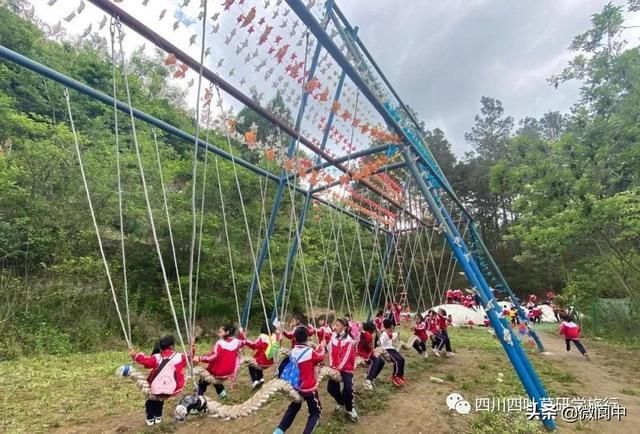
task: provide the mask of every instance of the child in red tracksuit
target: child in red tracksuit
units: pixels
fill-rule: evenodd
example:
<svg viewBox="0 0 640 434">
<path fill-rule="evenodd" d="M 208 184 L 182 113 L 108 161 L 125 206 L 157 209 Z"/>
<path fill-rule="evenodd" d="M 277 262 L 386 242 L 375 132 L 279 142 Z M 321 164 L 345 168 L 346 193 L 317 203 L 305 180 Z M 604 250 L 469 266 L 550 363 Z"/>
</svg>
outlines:
<svg viewBox="0 0 640 434">
<path fill-rule="evenodd" d="M 181 392 L 185 384 L 184 371 L 187 364 L 187 355 L 174 352 L 174 340 L 173 336 L 165 336 L 159 342 L 158 346 L 151 355 L 147 356 L 141 352 L 137 352 L 133 349 L 129 350 L 129 354 L 135 362 L 151 370 L 147 380 L 151 387 L 151 393 L 159 399 L 149 399 L 145 402 L 146 414 L 146 424 L 149 426 L 161 423 L 164 401 L 166 399 Z"/>
<path fill-rule="evenodd" d="M 211 375 L 219 379 L 235 379 L 236 374 L 239 367 L 241 357 L 240 352 L 245 342 L 245 336 L 240 328 L 238 338 L 234 337 L 235 331 L 235 326 L 231 325 L 225 325 L 219 328 L 218 333 L 219 340 L 214 345 L 211 352 L 205 355 L 194 358 L 194 363 L 203 362 L 208 363 L 207 370 Z M 214 384 L 215 390 L 221 399 L 225 399 L 227 394 L 223 384 Z M 201 380 L 198 384 L 198 396 L 202 396 L 206 392 L 208 384 Z"/>
<path fill-rule="evenodd" d="M 348 417 L 353 421 L 358 421 L 358 415 L 353 406 L 353 375 L 355 367 L 356 352 L 355 341 L 349 333 L 348 322 L 346 319 L 338 319 L 333 323 L 334 333 L 328 346 L 329 360 L 330 367 L 340 372 L 342 380 L 343 387 L 340 391 L 340 382 L 334 380 L 329 377 L 327 388 L 328 393 L 336 400 L 336 412 L 340 412 L 344 408 Z"/>
<path fill-rule="evenodd" d="M 317 366 L 323 362 L 325 353 L 325 345 L 323 340 L 320 344 L 320 347 L 318 351 L 312 349 L 306 344 L 309 332 L 305 326 L 298 326 L 294 332 L 294 337 L 296 344 L 292 349 L 290 355 L 290 363 L 297 363 L 300 376 L 300 383 L 297 390 L 307 405 L 309 412 L 309 416 L 302 434 L 309 434 L 313 432 L 318 421 L 321 415 L 321 404 L 319 399 L 318 388 Z M 303 403 L 293 401 L 288 407 L 280 423 L 273 434 L 283 434 L 292 424 Z"/>
<path fill-rule="evenodd" d="M 440 350 L 444 343 L 443 339 L 439 325 L 438 313 L 433 310 L 429 310 L 427 314 L 427 329 L 431 339 L 431 345 L 433 353 L 436 357 L 440 357 Z"/>
<path fill-rule="evenodd" d="M 294 349 L 297 342 L 296 335 L 296 330 L 299 328 L 304 328 L 307 332 L 307 338 L 313 336 L 316 332 L 312 326 L 306 327 L 301 324 L 301 320 L 299 316 L 294 315 L 291 319 L 289 323 L 292 331 L 283 331 L 282 334 L 287 339 L 291 340 L 291 348 Z M 283 359 L 278 367 L 278 378 L 281 376 L 284 369 L 289 360 L 289 356 L 283 358 Z"/>
<path fill-rule="evenodd" d="M 271 342 L 271 338 L 269 334 L 269 330 L 267 325 L 263 324 L 261 328 L 261 334 L 255 341 L 247 340 L 245 341 L 245 345 L 249 348 L 255 351 L 253 358 L 256 364 L 260 366 L 260 369 L 250 365 L 248 368 L 250 377 L 252 382 L 252 386 L 254 390 L 260 387 L 264 384 L 264 379 L 263 370 L 268 368 L 273 365 L 274 360 L 268 358 L 266 352 Z"/>
<path fill-rule="evenodd" d="M 566 345 L 566 351 L 570 351 L 570 343 L 573 342 L 576 347 L 581 354 L 588 360 L 589 360 L 586 350 L 579 340 L 581 331 L 580 327 L 576 324 L 567 316 L 563 314 L 563 321 L 560 326 L 559 331 L 560 335 L 564 336 Z"/>
<path fill-rule="evenodd" d="M 320 343 L 323 341 L 328 344 L 331 339 L 333 332 L 331 325 L 328 324 L 325 319 L 319 319 L 319 326 L 316 331 L 316 335 Z"/>
<path fill-rule="evenodd" d="M 438 325 L 440 329 L 440 334 L 443 341 L 439 349 L 440 351 L 442 348 L 442 344 L 444 344 L 446 350 L 445 357 L 450 357 L 456 355 L 452 351 L 447 329 L 449 325 L 449 323 L 446 311 L 442 307 L 438 311 Z"/>
<path fill-rule="evenodd" d="M 413 328 L 414 335 L 418 338 L 414 340 L 413 347 L 417 352 L 425 358 L 427 358 L 428 354 L 426 346 L 426 343 L 428 339 L 427 324 L 420 313 L 417 313 L 415 319 L 415 324 Z"/>
<path fill-rule="evenodd" d="M 364 323 L 357 346 L 357 353 L 369 366 L 367 373 L 367 376 L 363 384 L 366 389 L 370 390 L 374 390 L 374 382 L 384 367 L 385 363 L 382 357 L 376 356 L 374 352 L 376 327 L 372 321 Z"/>
<path fill-rule="evenodd" d="M 375 325 L 377 331 L 380 332 L 384 329 L 383 325 L 384 315 L 382 310 L 381 310 L 377 312 L 376 316 L 373 321 Z"/>
</svg>

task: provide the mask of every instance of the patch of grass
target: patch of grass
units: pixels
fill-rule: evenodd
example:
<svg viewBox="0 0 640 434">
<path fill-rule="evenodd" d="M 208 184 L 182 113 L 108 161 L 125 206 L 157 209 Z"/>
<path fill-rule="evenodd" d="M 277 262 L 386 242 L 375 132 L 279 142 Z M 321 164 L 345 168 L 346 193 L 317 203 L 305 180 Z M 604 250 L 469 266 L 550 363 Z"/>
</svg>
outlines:
<svg viewBox="0 0 640 434">
<path fill-rule="evenodd" d="M 80 354 L 65 356 L 46 356 L 0 363 L 0 387 L 3 397 L 3 416 L 0 422 L 0 431 L 19 432 L 42 432 L 61 426 L 86 422 L 94 419 L 98 416 L 108 416 L 143 409 L 141 393 L 131 381 L 116 377 L 114 373 L 117 367 L 127 362 L 127 356 L 122 352 L 101 352 L 103 353 Z"/>
<path fill-rule="evenodd" d="M 640 396 L 640 390 L 634 389 L 622 389 L 620 392 L 627 395 L 636 396 Z"/>
<path fill-rule="evenodd" d="M 478 412 L 472 424 L 472 432 L 478 434 L 491 434 L 501 432 L 507 432 L 510 434 L 533 434 L 545 432 L 540 422 L 527 420 L 526 416 L 522 413 L 507 413 L 485 412 Z"/>
</svg>

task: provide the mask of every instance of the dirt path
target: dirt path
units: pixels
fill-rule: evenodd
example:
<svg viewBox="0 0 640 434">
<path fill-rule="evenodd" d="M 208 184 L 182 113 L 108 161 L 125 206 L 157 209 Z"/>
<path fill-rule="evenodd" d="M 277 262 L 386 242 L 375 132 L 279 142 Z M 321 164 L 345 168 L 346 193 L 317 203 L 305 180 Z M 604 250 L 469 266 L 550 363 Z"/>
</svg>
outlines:
<svg viewBox="0 0 640 434">
<path fill-rule="evenodd" d="M 587 341 L 586 345 L 591 361 L 587 361 L 572 345 L 571 352 L 566 352 L 564 340 L 554 335 L 546 334 L 542 336 L 548 354 L 536 356 L 549 360 L 558 370 L 574 375 L 578 381 L 570 387 L 577 397 L 592 398 L 618 398 L 619 404 L 627 409 L 627 416 L 620 421 L 615 420 L 572 424 L 560 423 L 562 430 L 572 431 L 610 433 L 625 433 L 640 432 L 640 397 L 628 393 L 640 393 L 640 361 L 636 352 L 613 348 L 612 346 L 594 341 Z"/>
</svg>

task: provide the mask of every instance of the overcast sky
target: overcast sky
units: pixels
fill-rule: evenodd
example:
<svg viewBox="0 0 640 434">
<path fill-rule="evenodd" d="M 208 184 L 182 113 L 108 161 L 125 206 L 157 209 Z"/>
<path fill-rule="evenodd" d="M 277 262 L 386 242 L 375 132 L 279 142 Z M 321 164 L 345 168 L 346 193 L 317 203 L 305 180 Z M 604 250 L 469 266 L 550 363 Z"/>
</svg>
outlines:
<svg viewBox="0 0 640 434">
<path fill-rule="evenodd" d="M 446 132 L 456 154 L 460 156 L 471 147 L 464 141 L 464 133 L 470 129 L 479 110 L 481 95 L 495 97 L 502 101 L 507 113 L 517 119 L 527 116 L 539 116 L 550 110 L 567 111 L 578 97 L 578 85 L 566 83 L 557 90 L 545 83 L 548 77 L 560 71 L 572 55 L 567 48 L 573 37 L 589 28 L 591 15 L 600 11 L 607 2 L 595 0 L 459 0 L 437 1 L 414 0 L 352 1 L 337 2 L 349 20 L 360 27 L 359 35 L 405 102 L 415 108 L 430 128 L 438 127 Z"/>
<path fill-rule="evenodd" d="M 471 148 L 464 140 L 464 133 L 470 130 L 480 109 L 480 99 L 483 95 L 501 99 L 507 113 L 518 120 L 526 116 L 539 117 L 549 110 L 567 111 L 578 98 L 578 83 L 568 83 L 555 90 L 545 80 L 561 70 L 573 54 L 566 49 L 574 36 L 590 28 L 590 16 L 600 11 L 605 4 L 604 0 L 336 0 L 352 24 L 360 27 L 359 35 L 403 99 L 416 110 L 429 128 L 442 128 L 452 143 L 454 152 L 460 157 Z M 200 1 L 190 1 L 188 7 L 175 9 L 185 0 L 150 0 L 144 3 L 140 0 L 125 0 L 121 6 L 162 34 L 170 34 L 171 39 L 194 57 L 198 57 L 198 44 L 189 44 L 189 38 L 194 38 L 200 26 L 196 18 Z M 237 1 L 229 13 L 222 14 L 229 29 L 218 32 L 216 41 L 209 36 L 214 51 L 207 65 L 227 77 L 234 64 L 233 44 L 227 46 L 221 43 L 230 28 L 236 28 L 235 17 L 240 7 Z M 81 0 L 58 1 L 51 8 L 49 0 L 32 0 L 39 17 L 53 25 L 69 14 Z M 68 32 L 79 33 L 91 22 L 97 30 L 97 21 L 105 15 L 89 5 L 86 11 L 67 24 L 63 21 Z M 260 82 L 240 60 L 244 54 L 236 59 L 238 67 L 235 79 L 247 75 L 247 85 Z M 128 50 L 146 41 L 131 32 L 126 41 Z M 640 29 L 634 29 L 625 37 L 635 45 L 640 35 Z M 210 13 L 224 9 L 221 1 L 209 1 Z M 157 15 L 165 7 L 171 11 L 166 19 L 158 21 Z M 171 28 L 176 18 L 183 23 L 177 31 Z M 226 62 L 223 70 L 215 65 L 224 56 Z M 635 16 L 629 24 L 640 25 L 640 16 Z M 247 1 L 242 8 L 263 2 Z M 276 0 L 265 0 L 275 8 Z M 108 26 L 104 26 L 101 33 L 106 34 Z"/>
</svg>

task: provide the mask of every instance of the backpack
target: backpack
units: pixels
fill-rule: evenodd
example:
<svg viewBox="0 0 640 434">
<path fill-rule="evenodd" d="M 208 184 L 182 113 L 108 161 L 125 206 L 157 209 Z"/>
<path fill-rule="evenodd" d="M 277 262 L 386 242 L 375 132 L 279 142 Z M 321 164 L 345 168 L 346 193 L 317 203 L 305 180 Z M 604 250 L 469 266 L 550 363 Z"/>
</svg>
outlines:
<svg viewBox="0 0 640 434">
<path fill-rule="evenodd" d="M 151 393 L 155 395 L 171 395 L 176 391 L 177 385 L 175 364 L 170 364 L 171 361 L 176 354 L 175 352 L 168 358 L 163 358 L 160 364 L 152 374 L 149 381 Z"/>
<path fill-rule="evenodd" d="M 298 363 L 300 359 L 306 355 L 312 348 L 305 348 L 296 359 L 290 357 L 284 369 L 280 378 L 290 383 L 292 387 L 296 390 L 298 390 L 300 386 L 300 372 Z"/>
<path fill-rule="evenodd" d="M 265 352 L 267 359 L 272 360 L 276 359 L 279 353 L 280 349 L 280 344 L 277 340 L 272 334 L 271 336 L 267 336 L 268 342 L 269 342 Z"/>
</svg>

